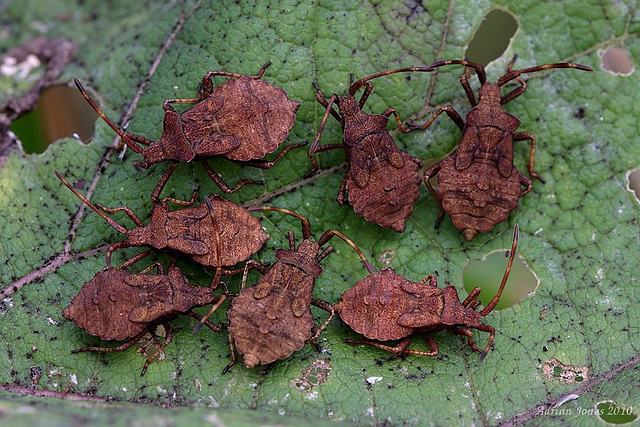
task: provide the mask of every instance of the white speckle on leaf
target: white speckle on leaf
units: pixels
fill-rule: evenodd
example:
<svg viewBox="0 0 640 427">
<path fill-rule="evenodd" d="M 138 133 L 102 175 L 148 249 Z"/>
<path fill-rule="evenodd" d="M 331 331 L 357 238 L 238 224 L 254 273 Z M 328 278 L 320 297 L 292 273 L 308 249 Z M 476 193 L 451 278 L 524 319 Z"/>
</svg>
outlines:
<svg viewBox="0 0 640 427">
<path fill-rule="evenodd" d="M 373 407 L 369 407 L 367 410 L 367 414 L 373 418 L 374 416 L 374 409 Z"/>
<path fill-rule="evenodd" d="M 316 400 L 318 396 L 318 394 L 317 390 L 314 390 L 309 393 L 305 395 L 305 398 L 309 400 Z"/>
<path fill-rule="evenodd" d="M 543 231 L 543 228 L 540 228 L 534 232 L 534 235 L 538 235 L 539 233 Z"/>
<path fill-rule="evenodd" d="M 367 383 L 371 384 L 375 384 L 375 383 L 383 380 L 383 377 L 370 377 L 366 379 Z"/>
<path fill-rule="evenodd" d="M 198 392 L 200 392 L 202 388 L 201 384 L 198 379 L 194 379 L 194 383 L 196 388 Z"/>
<path fill-rule="evenodd" d="M 128 390 L 126 387 L 122 387 L 122 391 L 126 393 Z"/>
<path fill-rule="evenodd" d="M 165 388 L 160 387 L 162 386 L 157 386 L 156 389 L 159 393 L 166 393 L 167 391 L 167 389 Z"/>
<path fill-rule="evenodd" d="M 232 389 L 233 390 L 235 388 L 236 384 L 236 379 L 234 378 L 230 381 L 229 381 L 224 390 L 224 392 L 225 396 L 231 395 L 230 394 Z"/>
<path fill-rule="evenodd" d="M 210 394 L 208 397 L 211 402 L 210 406 L 213 408 L 219 408 L 220 406 L 220 405 Z"/>
<path fill-rule="evenodd" d="M 49 323 L 55 326 L 60 326 L 62 325 L 58 322 L 54 320 L 50 317 L 47 317 L 46 319 L 48 323 Z"/>
<path fill-rule="evenodd" d="M 599 269 L 598 269 L 595 275 L 595 278 L 599 281 L 601 281 L 603 279 L 604 275 L 603 269 L 601 268 Z"/>
<path fill-rule="evenodd" d="M 279 409 L 278 412 L 279 415 L 284 416 L 286 412 L 285 411 L 284 409 Z"/>
<path fill-rule="evenodd" d="M 22 62 L 18 64 L 16 58 L 12 57 L 5 57 L 3 61 L 0 65 L 0 74 L 7 76 L 15 76 L 19 79 L 25 79 L 30 73 L 33 69 L 40 66 L 41 62 L 36 55 L 31 54 L 26 57 L 26 59 Z"/>
<path fill-rule="evenodd" d="M 278 403 L 278 401 L 274 399 L 275 400 L 270 400 L 266 403 L 269 405 L 274 405 Z"/>
<path fill-rule="evenodd" d="M 75 374 L 71 374 L 70 376 L 70 380 L 72 384 L 77 385 L 78 385 L 77 376 Z"/>
</svg>

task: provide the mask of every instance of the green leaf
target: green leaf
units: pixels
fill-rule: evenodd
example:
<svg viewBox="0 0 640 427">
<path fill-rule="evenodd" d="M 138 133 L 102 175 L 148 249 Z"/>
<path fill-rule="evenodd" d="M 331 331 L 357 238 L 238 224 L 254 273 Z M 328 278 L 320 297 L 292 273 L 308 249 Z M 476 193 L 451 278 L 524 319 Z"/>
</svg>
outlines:
<svg viewBox="0 0 640 427">
<path fill-rule="evenodd" d="M 210 164 L 232 185 L 245 178 L 264 180 L 265 186 L 249 185 L 227 198 L 235 202 L 286 207 L 309 218 L 314 236 L 334 227 L 353 239 L 379 269 L 388 265 L 378 261 L 383 253 L 396 252 L 389 266 L 414 282 L 436 273 L 440 287 L 450 283 L 462 291 L 462 272 L 469 261 L 510 246 L 513 224 L 521 225 L 518 252 L 541 280 L 537 291 L 512 307 L 490 313 L 485 322 L 497 329 L 493 348 L 481 365 L 465 339 L 444 332 L 433 334 L 441 351 L 437 357 L 408 356 L 390 360 L 391 354 L 370 346 L 345 344 L 344 340 L 359 337 L 337 318 L 318 339 L 322 352 L 309 345 L 285 360 L 247 371 L 240 363 L 223 377 L 222 370 L 230 361 L 226 334 L 204 330 L 192 337 L 193 320 L 184 316 L 172 322 L 174 336 L 163 360 L 153 362 L 143 378 L 139 373 L 145 359 L 133 346 L 122 353 L 69 353 L 85 345 L 107 345 L 62 317 L 62 311 L 87 280 L 104 267 L 106 246 L 123 238 L 87 208 L 54 178 L 56 168 L 71 181 L 86 179 L 82 193 L 95 186 L 91 200 L 109 207 L 128 206 L 146 223 L 151 207 L 150 194 L 167 165 L 160 164 L 138 173 L 132 162 L 141 158 L 129 150 L 123 163 L 105 149 L 114 143 L 114 132 L 100 121 L 88 146 L 71 139 L 58 141 L 42 155 L 22 155 L 15 149 L 0 168 L 0 293 L 0 390 L 0 421 L 36 422 L 20 409 L 25 406 L 62 423 L 80 416 L 77 404 L 18 397 L 30 389 L 60 395 L 70 383 L 69 394 L 117 401 L 89 405 L 103 420 L 86 415 L 86 422 L 107 423 L 167 418 L 177 424 L 207 417 L 211 408 L 223 423 L 243 424 L 284 422 L 274 414 L 364 424 L 494 424 L 523 420 L 538 424 L 556 422 L 590 424 L 594 417 L 576 410 L 609 399 L 639 408 L 637 365 L 639 358 L 638 201 L 628 187 L 627 172 L 640 164 L 637 89 L 640 83 L 637 72 L 625 77 L 602 71 L 598 52 L 610 46 L 623 46 L 633 58 L 640 58 L 640 22 L 634 1 L 591 4 L 568 0 L 544 3 L 524 1 L 506 6 L 490 0 L 468 7 L 463 2 L 418 4 L 410 2 L 276 2 L 255 4 L 195 1 L 145 4 L 53 1 L 44 9 L 38 1 L 13 2 L 4 7 L 10 36 L 0 39 L 0 48 L 6 49 L 46 30 L 49 37 L 67 37 L 80 47 L 75 58 L 59 78 L 64 83 L 77 76 L 112 120 L 130 119 L 128 130 L 155 140 L 161 135 L 164 99 L 193 97 L 204 73 L 212 69 L 254 75 L 267 60 L 273 62 L 263 79 L 281 87 L 302 105 L 286 144 L 313 140 L 324 112 L 311 85 L 315 80 L 325 93 L 345 94 L 351 71 L 359 78 L 385 69 L 424 65 L 440 59 L 460 59 L 486 13 L 497 7 L 508 7 L 520 25 L 506 52 L 486 68 L 490 82 L 500 77 L 513 54 L 520 55 L 515 68 L 567 61 L 590 65 L 597 71 L 555 70 L 530 75 L 526 93 L 504 107 L 523 122 L 519 130 L 536 134 L 535 168 L 547 181 L 537 182 L 505 223 L 467 243 L 447 216 L 435 230 L 438 206 L 424 186 L 403 235 L 365 222 L 350 206 L 334 202 L 345 169 L 302 180 L 311 165 L 304 149 L 293 150 L 274 168 L 265 170 L 243 167 L 215 158 Z M 441 104 L 451 104 L 462 114 L 470 109 L 459 82 L 461 67 L 447 67 L 434 74 L 396 75 L 377 79 L 365 110 L 377 114 L 393 106 L 402 119 L 422 123 Z M 317 280 L 314 296 L 332 303 L 366 273 L 354 251 L 337 240 L 336 251 L 323 261 L 324 272 Z M 456 146 L 461 132 L 443 115 L 426 132 L 392 133 L 402 149 L 424 160 L 443 157 Z M 180 165 L 162 194 L 186 200 L 198 188 L 198 201 L 218 191 L 199 165 Z M 273 212 L 259 214 L 271 239 L 256 259 L 274 263 L 274 248 L 286 247 L 289 229 L 300 236 L 299 221 Z M 554 357 L 566 366 L 589 367 L 589 378 L 580 383 L 565 383 L 544 375 L 543 366 Z M 316 359 L 332 365 L 326 381 L 305 392 L 294 386 Z M 180 259 L 191 284 L 209 284 L 214 272 Z M 344 153 L 336 151 L 317 154 L 323 170 L 344 164 Z M 340 126 L 330 117 L 320 143 L 340 142 Z M 515 144 L 515 164 L 524 174 L 529 150 L 527 142 Z M 574 394 L 580 397 L 560 406 L 575 409 L 568 415 L 539 412 Z M 477 331 L 473 340 L 482 348 L 488 341 L 488 334 Z M 116 251 L 115 264 L 141 250 Z M 411 348 L 429 350 L 423 338 L 416 337 Z M 120 212 L 111 216 L 129 228 L 132 222 Z M 240 275 L 227 281 L 232 289 L 239 289 Z M 224 308 L 214 315 L 215 321 L 225 321 Z M 318 325 L 327 314 L 313 310 Z M 165 411 L 146 403 L 174 407 Z M 258 275 L 250 274 L 248 283 L 257 283 Z"/>
</svg>

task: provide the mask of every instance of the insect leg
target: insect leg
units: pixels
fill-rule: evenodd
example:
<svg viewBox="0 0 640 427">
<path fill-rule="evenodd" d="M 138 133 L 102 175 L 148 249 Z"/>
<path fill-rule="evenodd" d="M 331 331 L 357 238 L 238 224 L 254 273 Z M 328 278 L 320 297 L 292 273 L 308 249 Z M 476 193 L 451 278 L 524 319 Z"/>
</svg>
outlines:
<svg viewBox="0 0 640 427">
<path fill-rule="evenodd" d="M 533 171 L 533 162 L 535 151 L 535 137 L 532 133 L 526 132 L 520 132 L 516 133 L 513 133 L 513 141 L 531 140 L 530 147 L 530 153 L 528 165 L 528 170 L 531 177 L 539 180 L 543 183 L 547 182 L 543 178 Z"/>
<path fill-rule="evenodd" d="M 532 182 L 529 178 L 520 173 L 520 183 L 521 185 L 526 187 L 522 194 L 523 195 L 524 195 L 531 191 L 533 183 Z"/>
<path fill-rule="evenodd" d="M 401 354 L 410 354 L 426 356 L 430 357 L 435 356 L 439 353 L 439 350 L 437 344 L 430 335 L 425 335 L 426 340 L 430 348 L 429 352 L 413 350 L 404 349 L 402 353 L 395 355 L 391 358 L 393 359 L 397 357 Z"/>
<path fill-rule="evenodd" d="M 87 351 L 115 352 L 123 351 L 127 349 L 141 339 L 147 331 L 147 328 L 139 333 L 134 337 L 128 341 L 116 347 L 98 347 L 90 346 L 78 349 L 72 350 L 71 353 L 77 353 Z"/>
<path fill-rule="evenodd" d="M 269 263 L 262 264 L 254 260 L 250 259 L 246 261 L 245 266 L 234 270 L 222 269 L 222 274 L 229 275 L 238 274 L 236 273 L 242 272 L 246 269 L 255 269 L 259 271 L 263 276 L 266 272 L 266 270 L 269 266 Z"/>
<path fill-rule="evenodd" d="M 150 249 L 148 250 L 136 255 L 129 259 L 120 266 L 117 268 L 120 269 L 126 268 L 142 259 L 151 254 L 155 252 L 155 250 L 154 249 Z"/>
<path fill-rule="evenodd" d="M 318 240 L 318 245 L 322 246 L 328 242 L 334 235 L 340 238 L 346 243 L 353 248 L 355 252 L 359 255 L 365 267 L 370 274 L 373 274 L 373 270 L 369 262 L 366 258 L 362 252 L 355 244 L 355 243 L 348 238 L 343 234 L 336 230 L 331 229 L 325 232 Z"/>
<path fill-rule="evenodd" d="M 164 275 L 164 266 L 159 262 L 155 262 L 155 263 L 144 269 L 137 274 L 144 274 L 148 272 L 154 268 L 156 268 L 157 274 L 162 275 Z"/>
<path fill-rule="evenodd" d="M 291 150 L 308 144 L 308 140 L 304 142 L 290 145 L 284 148 L 280 154 L 273 160 L 269 161 L 257 160 L 244 161 L 240 162 L 235 162 L 244 165 L 261 168 L 262 169 L 268 169 L 276 165 L 284 156 L 287 153 Z"/>
<path fill-rule="evenodd" d="M 433 188 L 430 182 L 430 178 L 438 174 L 441 169 L 441 162 L 438 162 L 425 171 L 423 179 L 428 189 L 433 196 L 437 203 L 440 209 L 439 215 L 438 215 L 435 226 L 437 228 L 440 222 L 444 216 L 444 209 L 442 205 L 442 202 L 436 191 Z"/>
<path fill-rule="evenodd" d="M 440 352 L 436 343 L 429 335 L 426 335 L 426 339 L 430 348 L 430 351 L 425 351 L 411 350 L 407 349 L 411 341 L 412 336 L 407 337 L 394 347 L 387 346 L 373 341 L 365 340 L 346 340 L 345 342 L 352 344 L 368 344 L 381 349 L 394 353 L 393 359 L 403 354 L 410 354 L 426 356 L 435 356 Z"/>
<path fill-rule="evenodd" d="M 469 67 L 465 67 L 465 73 L 462 74 L 460 78 L 460 82 L 469 100 L 472 107 L 475 107 L 477 104 L 473 90 L 471 88 L 469 82 L 468 84 L 468 80 L 470 77 L 470 71 Z"/>
<path fill-rule="evenodd" d="M 333 108 L 333 103 L 338 99 L 338 95 L 333 94 L 330 99 L 326 106 L 326 110 L 318 130 L 318 132 L 310 148 L 309 147 L 308 155 L 313 165 L 312 169 L 303 176 L 307 177 L 316 172 L 319 168 L 317 161 L 313 157 L 314 154 L 319 151 L 324 151 L 335 148 L 342 147 L 342 144 L 336 144 L 326 145 L 322 147 L 318 148 L 319 141 L 328 117 L 329 113 L 336 114 Z M 324 101 L 320 103 L 324 105 Z M 342 124 L 342 119 L 340 119 L 340 120 Z M 319 97 L 318 93 L 316 96 Z"/>
<path fill-rule="evenodd" d="M 404 132 L 409 132 L 415 130 L 424 130 L 429 127 L 442 112 L 445 112 L 452 121 L 462 130 L 464 127 L 464 122 L 461 117 L 453 107 L 449 105 L 446 105 L 439 108 L 432 116 L 427 122 L 419 126 L 408 123 L 406 124 L 413 127 L 406 130 L 399 129 Z M 399 125 L 401 124 L 400 120 L 396 113 L 396 119 Z"/>
<path fill-rule="evenodd" d="M 163 104 L 163 109 L 166 111 L 175 111 L 171 105 L 169 104 L 196 104 L 203 100 L 203 95 L 201 91 L 197 91 L 199 92 L 198 98 L 184 99 L 173 99 L 165 100 Z"/>
<path fill-rule="evenodd" d="M 328 246 L 316 257 L 316 261 L 319 262 L 329 255 L 331 253 L 335 250 L 334 249 L 332 246 Z"/>
<path fill-rule="evenodd" d="M 507 94 L 501 97 L 501 105 L 503 105 L 509 102 L 522 94 L 526 91 L 527 85 L 525 81 L 522 78 L 518 77 L 515 80 L 521 85 L 517 87 L 511 91 Z"/>
<path fill-rule="evenodd" d="M 488 351 L 492 345 L 494 339 L 495 331 L 493 327 L 485 325 L 481 325 L 476 328 L 479 330 L 487 332 L 490 332 L 490 335 L 489 342 L 483 351 L 479 359 L 478 363 L 481 364 L 484 359 L 485 358 Z"/>
<path fill-rule="evenodd" d="M 113 251 L 117 249 L 124 248 L 126 248 L 132 246 L 130 242 L 125 241 L 121 241 L 123 242 L 118 242 L 111 245 L 108 249 L 106 254 L 106 258 L 107 268 L 111 268 L 111 256 Z M 126 262 L 123 265 L 129 266 L 135 262 L 140 259 L 136 256 L 132 258 L 132 259 L 136 258 L 134 262 L 128 263 L 132 260 L 131 259 Z"/>
<path fill-rule="evenodd" d="M 343 149 L 344 145 L 342 143 L 338 144 L 328 144 L 318 147 L 314 150 L 314 154 L 320 152 L 327 151 L 335 149 Z M 309 156 L 311 161 L 313 165 L 312 169 L 305 174 L 302 178 L 307 178 L 313 175 L 319 168 L 317 161 L 311 156 Z"/>
<path fill-rule="evenodd" d="M 291 251 L 295 251 L 295 236 L 293 231 L 289 231 L 288 234 L 288 238 L 290 249 Z"/>
<path fill-rule="evenodd" d="M 165 172 L 160 179 L 158 183 L 152 193 L 151 199 L 154 204 L 158 203 L 160 194 L 165 186 L 168 180 L 178 166 L 178 162 L 172 161 L 169 168 Z"/>
<path fill-rule="evenodd" d="M 464 307 L 468 307 L 477 300 L 478 297 L 481 292 L 482 289 L 479 287 L 475 287 L 472 291 L 463 302 L 462 304 Z"/>
<path fill-rule="evenodd" d="M 326 98 L 323 92 L 318 87 L 316 82 L 313 82 L 313 85 L 316 90 L 316 100 L 322 105 L 326 108 L 328 108 L 328 103 L 325 98 Z M 335 109 L 331 108 L 331 113 L 334 118 L 339 122 L 342 127 L 343 124 L 343 119 Z"/>
<path fill-rule="evenodd" d="M 216 332 L 220 332 L 221 330 L 220 326 L 214 324 L 207 320 L 206 320 L 202 323 L 206 326 L 209 327 L 212 331 Z M 202 320 L 203 316 L 197 314 L 190 311 L 186 313 L 187 315 L 196 319 L 200 322 Z"/>
<path fill-rule="evenodd" d="M 426 277 L 420 282 L 420 284 L 424 284 L 428 282 L 429 282 L 429 286 L 436 287 L 437 287 L 437 277 L 434 275 L 430 275 Z"/>
<path fill-rule="evenodd" d="M 223 369 L 222 373 L 223 375 L 225 374 L 235 365 L 237 358 L 235 351 L 235 347 L 233 339 L 230 333 L 228 336 L 230 348 L 230 352 L 232 361 Z"/>
<path fill-rule="evenodd" d="M 373 88 L 373 84 L 370 82 L 366 82 L 365 85 L 366 86 L 362 96 L 359 102 L 359 108 L 360 106 L 361 110 L 365 103 L 372 92 Z"/>
<path fill-rule="evenodd" d="M 404 353 L 411 341 L 412 337 L 411 335 L 403 340 L 397 345 L 394 347 L 387 346 L 377 342 L 369 340 L 345 340 L 345 342 L 353 345 L 360 344 L 367 344 L 384 350 L 390 352 L 395 353 L 394 358 Z"/>
<path fill-rule="evenodd" d="M 345 201 L 344 201 L 346 193 L 346 184 L 349 172 L 346 172 L 343 177 L 340 185 L 338 194 L 336 199 L 339 205 L 344 205 Z"/>
<path fill-rule="evenodd" d="M 229 187 L 227 183 L 213 170 L 206 160 L 200 162 L 209 176 L 224 193 L 230 194 L 236 191 L 243 186 L 247 184 L 255 184 L 262 185 L 265 184 L 261 181 L 255 180 L 245 179 L 241 181 L 233 188 Z"/>
<path fill-rule="evenodd" d="M 215 76 L 220 76 L 234 78 L 240 78 L 245 77 L 244 74 L 235 73 L 220 71 L 209 71 L 203 78 L 202 86 L 202 90 L 199 91 L 202 97 L 209 97 L 213 92 L 214 87 L 212 77 Z M 257 76 L 247 76 L 254 79 L 260 79 L 264 74 L 267 68 L 272 64 L 269 60 L 261 69 Z"/>
<path fill-rule="evenodd" d="M 198 190 L 194 190 L 192 194 L 191 199 L 187 201 L 166 197 L 168 198 L 163 198 L 162 203 L 170 202 L 176 204 L 184 206 L 191 206 L 195 201 L 195 199 L 198 193 Z"/>
<path fill-rule="evenodd" d="M 468 343 L 471 348 L 476 351 L 482 353 L 482 351 L 478 347 L 473 344 L 473 334 L 469 329 L 463 328 L 452 328 L 450 331 L 453 333 L 460 335 L 464 335 L 468 337 Z"/>
<path fill-rule="evenodd" d="M 149 357 L 147 359 L 145 363 L 141 372 L 142 377 L 146 372 L 147 368 L 151 362 L 159 356 L 170 343 L 172 340 L 172 331 L 169 323 L 165 323 L 163 326 L 166 332 L 165 341 L 156 352 L 156 353 Z"/>
<path fill-rule="evenodd" d="M 328 318 L 324 321 L 322 325 L 316 329 L 315 333 L 308 340 L 315 340 L 320 334 L 324 330 L 335 315 L 335 310 L 332 305 L 324 301 L 313 298 L 311 300 L 311 304 L 330 313 L 329 314 Z"/>
<path fill-rule="evenodd" d="M 144 227 L 144 224 L 142 222 L 133 211 L 129 208 L 125 206 L 116 208 L 107 208 L 97 203 L 95 205 L 101 209 L 105 212 L 110 213 L 114 213 L 122 211 L 124 211 L 135 224 L 140 227 Z"/>
</svg>

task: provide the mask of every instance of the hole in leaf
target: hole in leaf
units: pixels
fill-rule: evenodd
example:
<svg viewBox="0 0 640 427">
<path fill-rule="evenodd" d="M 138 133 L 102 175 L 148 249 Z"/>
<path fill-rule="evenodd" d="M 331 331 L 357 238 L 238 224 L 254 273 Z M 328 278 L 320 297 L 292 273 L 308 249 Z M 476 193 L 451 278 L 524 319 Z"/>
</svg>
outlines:
<svg viewBox="0 0 640 427">
<path fill-rule="evenodd" d="M 69 137 L 76 133 L 82 141 L 88 141 L 93 132 L 93 124 L 98 116 L 78 91 L 66 86 L 55 86 L 43 91 L 35 109 L 16 120 L 10 125 L 10 130 L 18 136 L 26 153 L 42 153 L 53 142 L 61 138 Z"/>
<path fill-rule="evenodd" d="M 472 62 L 478 63 L 485 66 L 502 55 L 507 48 L 513 36 L 518 28 L 518 24 L 515 18 L 510 12 L 500 9 L 492 9 L 485 17 L 469 43 L 465 52 L 465 56 Z"/>
<path fill-rule="evenodd" d="M 632 192 L 633 192 L 635 196 L 637 201 L 640 202 L 640 168 L 627 172 L 627 182 L 628 180 L 627 189 Z"/>
<path fill-rule="evenodd" d="M 396 252 L 390 249 L 385 251 L 379 256 L 378 261 L 384 264 L 389 265 L 394 260 L 396 256 Z"/>
<path fill-rule="evenodd" d="M 482 291 L 478 299 L 486 306 L 498 292 L 506 267 L 508 260 L 506 251 L 501 250 L 487 255 L 480 260 L 471 261 L 463 271 L 463 281 L 465 289 L 469 294 L 476 287 L 480 287 Z M 497 310 L 509 307 L 534 292 L 540 281 L 522 258 L 516 253 L 509 276 L 502 295 L 496 307 Z"/>
<path fill-rule="evenodd" d="M 598 53 L 601 58 L 601 68 L 605 71 L 609 72 L 615 75 L 627 76 L 633 73 L 634 69 L 628 50 L 618 47 L 610 47 L 603 51 L 599 51 Z"/>
<path fill-rule="evenodd" d="M 613 401 L 603 401 L 596 404 L 596 411 L 598 415 L 603 421 L 614 424 L 626 424 L 634 421 L 638 418 L 638 414 L 634 411 L 633 407 L 629 406 Z"/>
<path fill-rule="evenodd" d="M 317 386 L 327 381 L 327 378 L 332 368 L 332 366 L 326 361 L 321 359 L 317 359 L 306 369 L 301 370 L 302 377 L 290 381 L 291 386 L 305 393 L 311 392 L 314 386 Z"/>
<path fill-rule="evenodd" d="M 555 357 L 545 362 L 543 366 L 543 371 L 547 378 L 550 379 L 560 381 L 566 383 L 579 383 L 583 382 L 589 378 L 589 368 L 585 366 L 577 366 L 565 365 L 556 358 Z"/>
</svg>

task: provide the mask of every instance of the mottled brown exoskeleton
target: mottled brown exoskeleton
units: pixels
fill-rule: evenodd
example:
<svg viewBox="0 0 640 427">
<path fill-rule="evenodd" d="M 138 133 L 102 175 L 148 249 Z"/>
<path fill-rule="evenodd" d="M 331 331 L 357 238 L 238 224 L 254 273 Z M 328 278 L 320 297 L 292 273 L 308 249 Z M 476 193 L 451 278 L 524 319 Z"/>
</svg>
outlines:
<svg viewBox="0 0 640 427">
<path fill-rule="evenodd" d="M 307 174 L 314 173 L 319 167 L 313 156 L 317 152 L 340 148 L 345 150 L 349 167 L 342 180 L 337 198 L 339 204 L 344 204 L 345 194 L 357 214 L 362 216 L 368 221 L 400 232 L 404 231 L 406 219 L 411 215 L 413 204 L 417 199 L 421 179 L 419 173 L 423 161 L 400 150 L 386 128 L 390 114 L 394 115 L 401 131 L 408 132 L 412 130 L 404 127 L 395 109 L 389 108 L 380 115 L 366 113 L 361 109 L 373 90 L 371 79 L 400 72 L 417 71 L 427 72 L 433 69 L 426 67 L 415 67 L 386 71 L 366 77 L 354 83 L 352 77 L 348 95 L 341 97 L 335 94 L 327 101 L 325 96 L 315 83 L 317 101 L 325 107 L 326 111 L 315 139 L 308 152 L 314 168 Z M 319 146 L 318 143 L 330 112 L 343 128 L 343 143 Z M 354 95 L 364 85 L 366 89 L 358 102 Z M 333 103 L 338 105 L 339 113 L 333 109 Z"/>
<path fill-rule="evenodd" d="M 461 230 L 465 239 L 469 241 L 477 234 L 488 232 L 497 224 L 507 219 L 510 212 L 516 208 L 520 197 L 532 190 L 532 181 L 517 170 L 513 163 L 513 141 L 531 140 L 528 170 L 531 177 L 544 181 L 533 169 L 535 146 L 535 136 L 528 132 L 515 132 L 521 122 L 501 107 L 526 91 L 526 82 L 519 77 L 523 74 L 554 68 L 571 68 L 587 71 L 594 71 L 588 66 L 566 63 L 549 64 L 520 70 L 511 70 L 517 56 L 509 63 L 506 74 L 495 83 L 487 83 L 485 71 L 482 65 L 466 61 L 452 60 L 435 62 L 429 66 L 435 68 L 452 64 L 458 64 L 474 68 L 481 84 L 477 103 L 468 81 L 468 71 L 462 75 L 460 81 L 473 108 L 466 114 L 466 124 L 457 112 L 449 105 L 441 107 L 425 124 L 415 129 L 425 129 L 444 111 L 462 131 L 459 147 L 444 159 L 425 171 L 424 181 L 441 208 L 436 224 L 436 228 L 446 211 L 451 217 L 454 225 Z M 515 79 L 520 85 L 505 95 L 501 96 L 501 86 Z M 438 178 L 437 193 L 429 181 L 434 175 Z"/>
<path fill-rule="evenodd" d="M 276 249 L 276 263 L 269 268 L 256 286 L 244 288 L 245 276 L 241 291 L 232 299 L 230 308 L 227 312 L 232 361 L 223 372 L 227 372 L 235 363 L 236 359 L 234 348 L 243 356 L 243 365 L 248 368 L 271 363 L 287 357 L 304 346 L 308 341 L 313 341 L 333 316 L 331 305 L 312 297 L 315 280 L 324 270 L 318 263 L 334 249 L 329 246 L 320 253 L 320 248 L 334 236 L 341 238 L 355 250 L 369 269 L 368 261 L 354 243 L 341 233 L 335 230 L 329 230 L 323 234 L 317 242 L 310 238 L 310 226 L 307 219 L 294 212 L 284 209 L 272 207 L 257 207 L 247 209 L 252 212 L 269 210 L 287 213 L 302 220 L 303 240 L 296 249 L 293 231 L 288 232 L 289 249 Z M 315 326 L 310 308 L 311 304 L 330 312 L 330 315 L 320 328 Z"/>
<path fill-rule="evenodd" d="M 274 161 L 259 161 L 267 154 L 274 152 L 286 138 L 295 121 L 295 116 L 300 104 L 288 98 L 286 91 L 260 80 L 271 62 L 267 62 L 255 77 L 220 71 L 210 71 L 204 77 L 196 99 L 167 99 L 163 105 L 165 113 L 162 135 L 157 142 L 130 132 L 125 133 L 113 124 L 92 100 L 78 80 L 74 79 L 75 84 L 88 102 L 109 126 L 121 137 L 122 141 L 134 151 L 143 156 L 144 161 L 135 163 L 138 167 L 146 168 L 153 164 L 169 160 L 171 164 L 152 193 L 152 201 L 157 204 L 162 189 L 180 162 L 199 161 L 211 179 L 226 193 L 231 193 L 247 183 L 262 183 L 258 181 L 243 180 L 231 189 L 206 161 L 217 156 L 242 164 L 266 169 L 272 167 L 289 151 L 306 143 L 294 144 L 285 148 Z M 182 113 L 177 113 L 171 104 L 196 104 Z M 223 84 L 214 88 L 212 76 L 231 77 Z M 139 144 L 147 146 L 142 148 Z"/>
<path fill-rule="evenodd" d="M 259 221 L 248 213 L 246 209 L 240 207 L 218 195 L 209 196 L 207 201 L 212 205 L 213 216 L 211 216 L 205 204 L 170 212 L 167 201 L 187 206 L 193 203 L 196 193 L 189 202 L 166 198 L 154 207 L 149 224 L 145 225 L 127 206 L 108 210 L 100 205 L 94 206 L 71 185 L 57 170 L 55 175 L 75 194 L 114 228 L 127 236 L 127 240 L 113 244 L 107 251 L 107 267 L 111 267 L 111 254 L 116 249 L 134 246 L 150 246 L 154 249 L 142 253 L 125 262 L 122 267 L 128 266 L 155 250 L 182 253 L 201 265 L 212 267 L 218 266 L 217 259 L 218 255 L 214 219 L 220 229 L 221 266 L 230 266 L 245 260 L 260 249 L 270 236 L 263 230 Z M 105 215 L 100 209 L 108 213 L 124 211 L 137 226 L 129 230 Z"/>
<path fill-rule="evenodd" d="M 479 311 L 474 310 L 480 303 L 477 299 L 481 291 L 479 287 L 475 288 L 461 304 L 455 286 L 447 286 L 443 289 L 438 288 L 436 276 L 431 275 L 419 282 L 413 282 L 397 274 L 390 268 L 386 268 L 361 280 L 343 294 L 340 301 L 334 305 L 334 309 L 348 326 L 370 340 L 347 340 L 351 344 L 368 344 L 395 353 L 394 358 L 402 354 L 413 354 L 427 356 L 436 356 L 439 352 L 437 344 L 429 334 L 446 329 L 452 333 L 467 336 L 469 345 L 473 349 L 481 353 L 479 364 L 484 359 L 493 342 L 495 332 L 493 327 L 481 323 L 480 318 L 491 312 L 498 302 L 507 280 L 515 254 L 519 226 L 516 225 L 508 264 L 498 292 L 488 305 Z M 473 344 L 471 328 L 491 333 L 489 342 L 483 351 Z M 420 351 L 407 349 L 413 336 L 421 333 L 425 334 L 430 351 Z M 371 340 L 383 341 L 402 340 L 394 348 Z"/>
<path fill-rule="evenodd" d="M 185 314 L 202 321 L 202 317 L 190 311 L 192 308 L 212 304 L 217 307 L 226 299 L 225 295 L 213 296 L 211 287 L 194 286 L 187 284 L 181 270 L 171 263 L 168 274 L 164 274 L 163 266 L 158 263 L 137 274 L 131 273 L 124 269 L 109 269 L 99 272 L 89 281 L 84 284 L 80 291 L 63 311 L 63 316 L 82 328 L 88 333 L 106 341 L 128 341 L 116 347 L 105 347 L 91 346 L 73 350 L 72 353 L 87 351 L 97 351 L 110 352 L 123 351 L 141 339 L 143 335 L 160 324 L 164 326 L 166 333 L 165 340 L 156 353 L 148 357 L 140 375 L 145 373 L 150 362 L 157 357 L 172 340 L 172 332 L 168 322 L 180 314 Z M 204 324 L 215 332 L 221 331 L 220 327 L 205 320 Z M 153 266 L 157 266 L 157 274 L 146 274 Z"/>
</svg>

